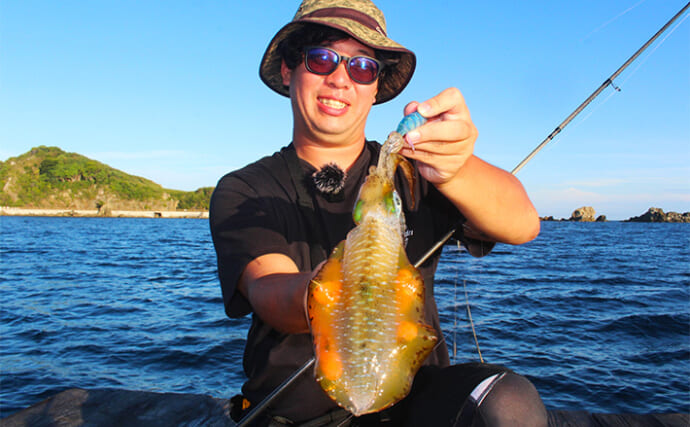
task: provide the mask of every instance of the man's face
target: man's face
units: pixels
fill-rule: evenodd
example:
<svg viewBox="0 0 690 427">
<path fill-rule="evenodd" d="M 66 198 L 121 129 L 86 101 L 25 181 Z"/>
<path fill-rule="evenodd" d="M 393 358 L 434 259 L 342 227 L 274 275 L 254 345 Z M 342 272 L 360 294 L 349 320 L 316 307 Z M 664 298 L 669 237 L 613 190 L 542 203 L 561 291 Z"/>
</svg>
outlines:
<svg viewBox="0 0 690 427">
<path fill-rule="evenodd" d="M 335 71 L 328 75 L 319 75 L 309 72 L 302 61 L 294 70 L 289 70 L 284 63 L 281 69 L 284 84 L 289 86 L 294 120 L 294 135 L 297 143 L 303 138 L 322 145 L 342 145 L 363 142 L 366 119 L 375 99 L 377 91 L 377 82 L 367 85 L 354 82 L 347 73 L 345 65 L 342 60 Z M 352 39 L 349 38 L 328 44 L 328 47 L 347 57 L 362 55 L 374 57 L 374 50 Z"/>
</svg>

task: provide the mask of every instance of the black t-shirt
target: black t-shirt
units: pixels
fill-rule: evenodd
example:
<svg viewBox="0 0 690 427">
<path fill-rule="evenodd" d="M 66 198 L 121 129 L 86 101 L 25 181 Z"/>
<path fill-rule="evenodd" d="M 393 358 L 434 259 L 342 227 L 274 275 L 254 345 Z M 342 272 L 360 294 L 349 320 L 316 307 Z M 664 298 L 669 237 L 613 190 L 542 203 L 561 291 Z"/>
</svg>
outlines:
<svg viewBox="0 0 690 427">
<path fill-rule="evenodd" d="M 301 271 L 311 271 L 313 266 L 324 260 L 353 227 L 352 210 L 370 165 L 376 164 L 380 147 L 378 143 L 368 141 L 354 165 L 348 170 L 342 197 L 336 199 L 320 194 L 310 182 L 315 169 L 306 162 L 299 160 L 299 176 L 290 173 L 288 158 L 296 158 L 292 144 L 278 152 L 221 178 L 211 198 L 210 217 L 211 230 L 218 260 L 218 270 L 227 316 L 241 317 L 252 312 L 249 302 L 236 290 L 237 281 L 248 263 L 261 255 L 279 253 L 289 256 Z M 242 387 L 243 395 L 253 403 L 258 403 L 313 356 L 311 336 L 307 334 L 286 334 L 276 331 L 253 314 L 245 351 L 243 364 L 248 380 Z M 411 263 L 415 263 L 444 235 L 463 218 L 459 211 L 429 183 L 416 172 L 415 204 L 411 203 L 407 182 L 399 169 L 396 178 L 396 187 L 403 201 L 407 242 L 406 251 Z M 305 373 L 272 404 L 273 413 L 298 421 L 314 418 L 336 407 L 321 389 L 311 374 Z M 419 268 L 426 287 L 425 317 L 427 323 L 437 329 L 439 337 L 443 336 L 440 329 L 438 312 L 433 295 L 433 278 L 440 255 L 440 249 Z M 444 366 L 449 364 L 448 350 L 445 341 L 441 340 L 424 364 Z M 298 203 L 298 185 L 307 191 L 313 211 L 305 213 L 305 208 Z M 474 241 L 464 245 L 482 244 Z"/>
</svg>

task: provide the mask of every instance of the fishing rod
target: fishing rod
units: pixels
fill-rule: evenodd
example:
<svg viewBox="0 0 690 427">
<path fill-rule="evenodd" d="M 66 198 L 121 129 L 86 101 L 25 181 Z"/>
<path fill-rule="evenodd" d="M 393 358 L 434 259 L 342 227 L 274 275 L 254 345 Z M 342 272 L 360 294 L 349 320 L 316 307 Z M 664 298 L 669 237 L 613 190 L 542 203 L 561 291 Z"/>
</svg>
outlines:
<svg viewBox="0 0 690 427">
<path fill-rule="evenodd" d="M 524 159 L 510 172 L 515 175 L 526 164 L 564 128 L 568 124 L 585 108 L 605 89 L 610 85 L 617 91 L 621 90 L 612 82 L 616 78 L 650 45 L 678 18 L 690 7 L 690 1 L 652 37 L 639 49 L 617 70 L 606 80 L 602 83 L 600 87 L 596 90 L 560 124 L 549 134 L 545 140 L 541 143 Z"/>
<path fill-rule="evenodd" d="M 545 140 L 541 143 L 524 159 L 510 172 L 514 175 L 526 164 L 545 146 L 559 133 L 597 97 L 600 93 L 610 85 L 619 91 L 620 89 L 614 85 L 613 80 L 617 77 L 651 44 L 690 7 L 690 1 L 651 38 L 639 49 L 614 73 L 561 123 L 549 134 Z M 312 357 L 275 389 L 235 425 L 238 427 L 245 427 L 264 411 L 268 406 L 277 397 L 292 385 L 300 376 L 314 365 L 316 357 Z M 458 226 L 455 226 L 447 233 L 415 263 L 415 269 L 420 266 L 434 253 L 440 248 L 455 234 Z"/>
<path fill-rule="evenodd" d="M 689 2 L 640 48 L 620 67 L 608 78 L 581 104 L 562 122 L 548 135 L 546 139 L 542 142 L 524 159 L 510 172 L 515 175 L 542 149 L 594 100 L 605 89 L 610 85 L 615 88 L 616 92 L 621 90 L 613 82 L 628 66 L 662 34 L 685 12 L 690 8 L 690 2 Z M 426 261 L 432 254 L 446 243 L 455 233 L 458 226 L 455 226 L 434 245 L 428 252 L 423 255 L 421 262 Z"/>
</svg>

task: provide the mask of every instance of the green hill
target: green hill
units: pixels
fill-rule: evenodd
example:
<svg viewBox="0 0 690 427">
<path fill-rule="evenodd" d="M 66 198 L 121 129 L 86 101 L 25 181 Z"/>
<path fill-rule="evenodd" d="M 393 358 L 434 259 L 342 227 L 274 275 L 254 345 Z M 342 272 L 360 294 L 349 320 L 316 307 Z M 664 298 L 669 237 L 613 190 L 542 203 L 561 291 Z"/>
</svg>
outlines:
<svg viewBox="0 0 690 427">
<path fill-rule="evenodd" d="M 152 181 L 141 177 L 130 175 L 99 162 L 75 153 L 68 153 L 57 147 L 39 146 L 22 155 L 0 162 L 0 206 L 31 208 L 74 209 L 147 210 L 207 210 L 213 187 L 205 187 L 192 192 L 165 189 Z"/>
</svg>

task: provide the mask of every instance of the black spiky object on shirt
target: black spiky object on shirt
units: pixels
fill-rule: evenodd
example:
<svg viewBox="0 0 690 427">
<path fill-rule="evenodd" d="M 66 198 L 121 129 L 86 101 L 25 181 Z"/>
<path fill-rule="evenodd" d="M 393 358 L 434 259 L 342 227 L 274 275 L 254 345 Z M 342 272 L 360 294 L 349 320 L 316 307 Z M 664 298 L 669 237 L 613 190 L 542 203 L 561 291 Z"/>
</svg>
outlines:
<svg viewBox="0 0 690 427">
<path fill-rule="evenodd" d="M 346 178 L 346 172 L 341 169 L 334 163 L 328 163 L 319 170 L 313 173 L 312 176 L 313 182 L 317 190 L 322 194 L 326 196 L 336 196 L 340 194 L 344 187 Z"/>
</svg>

